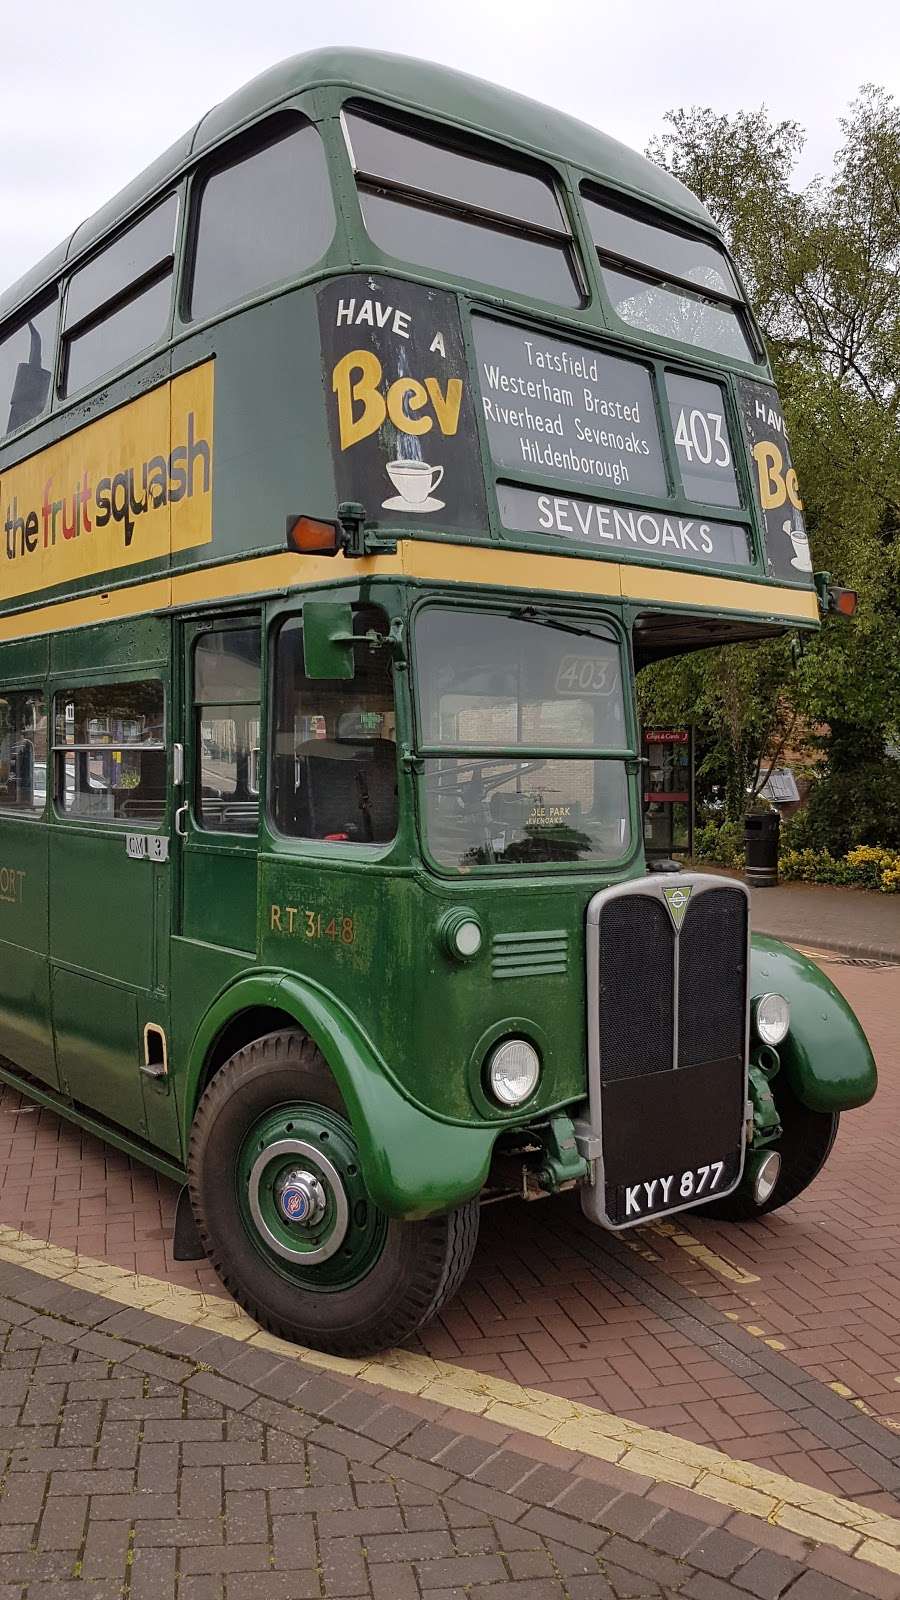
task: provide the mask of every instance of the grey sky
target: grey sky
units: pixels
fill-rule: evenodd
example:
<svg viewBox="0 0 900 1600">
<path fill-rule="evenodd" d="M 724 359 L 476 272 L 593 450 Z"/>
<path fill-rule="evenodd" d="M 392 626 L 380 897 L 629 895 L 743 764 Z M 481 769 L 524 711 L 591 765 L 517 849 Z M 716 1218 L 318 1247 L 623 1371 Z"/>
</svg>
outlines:
<svg viewBox="0 0 900 1600">
<path fill-rule="evenodd" d="M 892 90 L 900 81 L 900 7 L 891 0 L 859 0 L 851 7 L 828 0 L 762 0 L 739 6 L 716 0 L 623 0 L 393 0 L 327 0 L 156 0 L 144 7 L 113 0 L 7 0 L 2 8 L 3 130 L 0 152 L 0 289 L 13 280 L 166 147 L 207 109 L 264 67 L 285 56 L 327 43 L 349 43 L 429 58 L 504 84 L 567 110 L 640 149 L 670 108 L 702 102 L 724 112 L 766 103 L 774 115 L 795 117 L 809 130 L 803 177 L 828 169 L 839 136 L 838 119 L 862 82 L 874 81 Z"/>
</svg>

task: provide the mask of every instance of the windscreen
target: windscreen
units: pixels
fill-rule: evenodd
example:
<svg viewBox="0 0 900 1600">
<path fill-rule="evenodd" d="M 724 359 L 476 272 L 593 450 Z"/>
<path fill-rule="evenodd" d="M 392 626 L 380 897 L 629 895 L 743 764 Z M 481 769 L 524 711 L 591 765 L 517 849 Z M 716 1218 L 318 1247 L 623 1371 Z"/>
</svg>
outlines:
<svg viewBox="0 0 900 1600">
<path fill-rule="evenodd" d="M 612 631 L 601 624 L 585 628 L 515 615 L 428 607 L 420 615 L 415 629 L 420 748 L 423 755 L 424 815 L 428 849 L 441 865 L 462 869 L 481 866 L 619 859 L 628 850 L 630 831 L 625 757 L 629 747 L 619 645 Z"/>
</svg>

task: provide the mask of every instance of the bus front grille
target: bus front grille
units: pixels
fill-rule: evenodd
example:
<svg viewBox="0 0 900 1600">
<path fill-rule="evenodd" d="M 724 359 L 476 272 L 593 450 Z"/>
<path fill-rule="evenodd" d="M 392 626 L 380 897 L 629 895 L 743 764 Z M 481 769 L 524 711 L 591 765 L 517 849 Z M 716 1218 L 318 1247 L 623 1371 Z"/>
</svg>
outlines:
<svg viewBox="0 0 900 1600">
<path fill-rule="evenodd" d="M 582 1146 L 594 1161 L 594 1183 L 584 1194 L 587 1213 L 608 1226 L 619 1227 L 683 1207 L 694 1200 L 728 1192 L 740 1178 L 745 1113 L 748 1011 L 749 899 L 744 884 L 698 874 L 666 874 L 603 890 L 589 904 L 587 920 L 587 976 L 589 1055 L 589 1116 L 581 1125 Z"/>
</svg>

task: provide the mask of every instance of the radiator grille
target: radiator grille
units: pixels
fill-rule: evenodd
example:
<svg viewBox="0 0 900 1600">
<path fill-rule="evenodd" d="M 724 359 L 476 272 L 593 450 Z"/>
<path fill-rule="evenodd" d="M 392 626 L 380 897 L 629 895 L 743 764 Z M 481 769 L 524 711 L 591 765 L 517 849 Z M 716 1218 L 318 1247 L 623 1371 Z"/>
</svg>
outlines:
<svg viewBox="0 0 900 1600">
<path fill-rule="evenodd" d="M 741 884 L 686 872 L 598 891 L 587 908 L 589 1080 L 588 1119 L 580 1137 L 594 1163 L 592 1182 L 582 1190 L 582 1205 L 589 1218 L 614 1228 L 627 1227 L 733 1190 L 741 1174 L 746 1106 L 747 975 L 749 958 L 748 897 Z"/>
<path fill-rule="evenodd" d="M 614 898 L 604 907 L 599 926 L 600 973 L 599 1010 L 600 1078 L 608 1083 L 673 1069 L 674 1014 L 674 930 L 667 908 L 658 900 L 643 894 Z"/>
<path fill-rule="evenodd" d="M 741 891 L 722 887 L 694 896 L 689 903 L 680 936 L 678 1013 L 678 1066 L 685 1067 L 720 1060 L 743 1059 L 745 1031 L 745 999 L 747 948 L 746 900 Z"/>
</svg>

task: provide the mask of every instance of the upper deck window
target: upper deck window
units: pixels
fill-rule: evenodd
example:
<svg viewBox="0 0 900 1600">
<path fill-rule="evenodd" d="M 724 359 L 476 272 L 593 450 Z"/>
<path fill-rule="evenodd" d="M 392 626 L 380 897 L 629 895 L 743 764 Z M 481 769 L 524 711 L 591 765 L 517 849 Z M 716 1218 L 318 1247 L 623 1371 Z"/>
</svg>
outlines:
<svg viewBox="0 0 900 1600">
<path fill-rule="evenodd" d="M 77 392 L 157 343 L 165 332 L 170 306 L 178 200 L 173 194 L 71 277 L 68 287 L 63 326 L 64 348 L 63 393 Z"/>
<path fill-rule="evenodd" d="M 41 415 L 47 405 L 51 385 L 57 317 L 57 302 L 55 296 L 50 302 L 30 308 L 0 340 L 0 439 Z"/>
<path fill-rule="evenodd" d="M 274 136 L 271 123 L 250 150 L 244 140 L 237 155 L 232 147 L 225 165 L 220 162 L 203 183 L 197 219 L 189 318 L 201 319 L 281 281 L 299 276 L 321 258 L 333 237 L 335 218 L 323 148 L 316 128 L 291 117 L 287 130 L 280 118 Z"/>
<path fill-rule="evenodd" d="M 758 359 L 740 311 L 742 297 L 727 257 L 717 245 L 698 236 L 680 232 L 656 222 L 651 223 L 593 198 L 583 185 L 582 191 L 587 219 L 598 252 L 604 284 L 620 320 L 643 331 L 747 362 Z"/>
<path fill-rule="evenodd" d="M 544 174 L 498 163 L 495 158 L 464 152 L 349 108 L 344 120 L 367 232 L 384 253 L 457 277 L 478 279 L 527 297 L 569 307 L 582 306 L 585 298 L 577 270 L 573 241 L 552 180 Z"/>
</svg>

